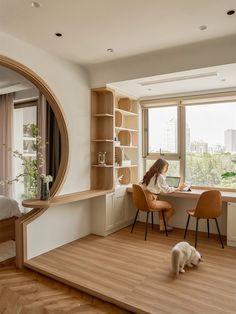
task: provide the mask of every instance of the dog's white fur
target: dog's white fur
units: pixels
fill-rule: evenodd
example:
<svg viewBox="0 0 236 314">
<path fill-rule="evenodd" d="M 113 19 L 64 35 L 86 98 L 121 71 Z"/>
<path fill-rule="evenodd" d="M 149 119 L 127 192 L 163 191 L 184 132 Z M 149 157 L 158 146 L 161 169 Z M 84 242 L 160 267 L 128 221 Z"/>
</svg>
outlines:
<svg viewBox="0 0 236 314">
<path fill-rule="evenodd" d="M 199 252 L 192 246 L 189 243 L 185 242 L 178 242 L 173 248 L 171 252 L 171 256 L 172 268 L 173 273 L 177 275 L 180 273 L 184 273 L 185 272 L 184 267 L 187 266 L 189 267 L 198 266 L 202 258 Z"/>
</svg>

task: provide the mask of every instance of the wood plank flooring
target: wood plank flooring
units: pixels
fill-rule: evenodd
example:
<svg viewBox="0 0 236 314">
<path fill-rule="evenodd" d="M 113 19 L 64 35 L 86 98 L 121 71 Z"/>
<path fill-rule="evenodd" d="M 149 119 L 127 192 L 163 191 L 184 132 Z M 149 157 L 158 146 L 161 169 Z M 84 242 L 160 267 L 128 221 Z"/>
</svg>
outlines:
<svg viewBox="0 0 236 314">
<path fill-rule="evenodd" d="M 89 314 L 110 314 L 108 313 L 124 314 L 128 312 L 108 303 L 66 286 L 53 280 L 28 270 L 24 271 L 18 270 L 13 266 L 3 267 L 0 263 L 0 313 L 9 314 L 61 314 L 65 313 L 74 314 L 78 313 Z"/>
<path fill-rule="evenodd" d="M 144 241 L 144 227 L 143 223 L 138 223 L 132 235 L 128 227 L 105 238 L 91 235 L 58 248 L 33 259 L 27 263 L 30 267 L 79 289 L 136 313 L 187 314 L 191 313 L 208 314 L 236 314 L 236 249 L 228 247 L 222 249 L 216 235 L 208 239 L 206 234 L 200 233 L 198 248 L 203 257 L 203 261 L 198 268 L 188 269 L 177 278 L 172 275 L 170 270 L 170 251 L 173 245 L 183 240 L 183 230 L 175 230 L 167 237 L 156 230 L 149 230 L 147 241 Z M 187 241 L 194 244 L 194 233 L 189 231 Z"/>
</svg>

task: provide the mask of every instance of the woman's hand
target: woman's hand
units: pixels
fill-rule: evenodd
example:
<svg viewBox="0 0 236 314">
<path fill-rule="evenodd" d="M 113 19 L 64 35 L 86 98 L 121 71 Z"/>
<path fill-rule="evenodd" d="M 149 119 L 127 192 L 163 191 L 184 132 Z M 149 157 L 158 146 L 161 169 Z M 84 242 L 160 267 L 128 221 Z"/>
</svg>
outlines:
<svg viewBox="0 0 236 314">
<path fill-rule="evenodd" d="M 185 184 L 180 182 L 180 183 L 177 189 L 175 190 L 178 191 L 182 191 L 185 186 Z"/>
</svg>

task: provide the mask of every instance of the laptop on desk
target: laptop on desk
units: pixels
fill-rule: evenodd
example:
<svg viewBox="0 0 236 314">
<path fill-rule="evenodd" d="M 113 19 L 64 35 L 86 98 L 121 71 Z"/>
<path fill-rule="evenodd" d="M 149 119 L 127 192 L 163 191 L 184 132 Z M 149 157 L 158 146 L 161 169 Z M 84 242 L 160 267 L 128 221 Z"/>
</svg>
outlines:
<svg viewBox="0 0 236 314">
<path fill-rule="evenodd" d="M 168 176 L 166 178 L 166 183 L 171 187 L 178 188 L 180 181 L 180 177 Z"/>
<path fill-rule="evenodd" d="M 180 181 L 181 178 L 179 177 L 167 176 L 166 179 L 166 183 L 171 187 L 178 188 Z M 183 191 L 191 191 L 191 182 L 187 182 L 182 190 Z"/>
</svg>

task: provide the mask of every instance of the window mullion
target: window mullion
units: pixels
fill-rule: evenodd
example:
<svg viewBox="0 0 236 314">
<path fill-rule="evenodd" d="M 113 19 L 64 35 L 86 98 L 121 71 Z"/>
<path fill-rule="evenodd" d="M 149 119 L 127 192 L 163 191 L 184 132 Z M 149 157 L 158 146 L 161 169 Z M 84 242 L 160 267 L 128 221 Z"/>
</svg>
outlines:
<svg viewBox="0 0 236 314">
<path fill-rule="evenodd" d="M 183 180 L 184 181 L 185 181 L 186 167 L 186 161 L 185 163 L 186 155 L 186 123 L 185 106 L 179 106 L 180 116 L 179 122 L 180 128 L 180 134 L 179 138 L 180 148 L 180 175 Z"/>
</svg>

